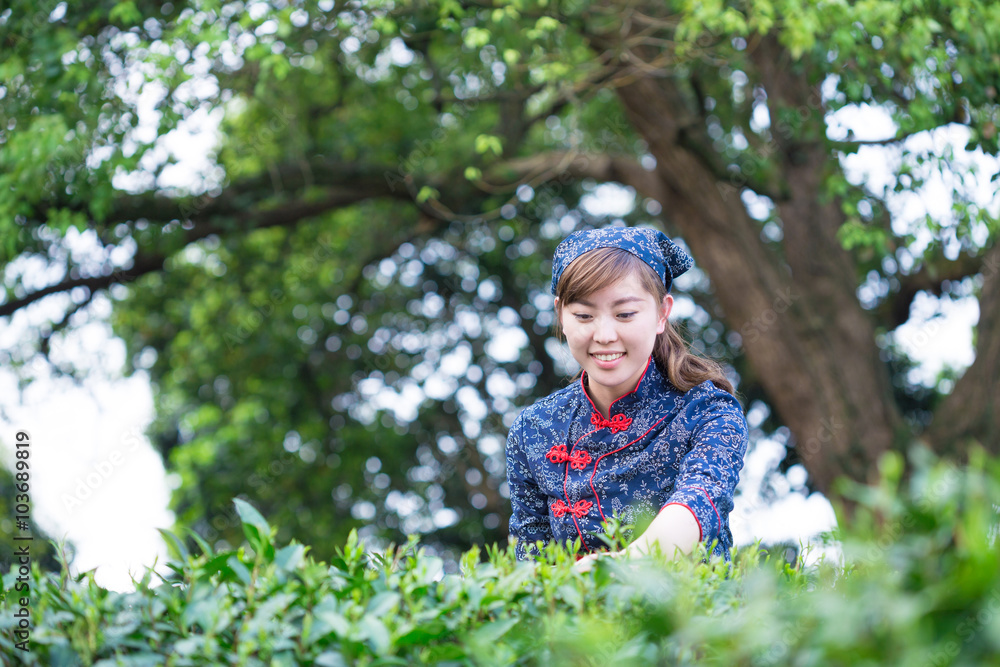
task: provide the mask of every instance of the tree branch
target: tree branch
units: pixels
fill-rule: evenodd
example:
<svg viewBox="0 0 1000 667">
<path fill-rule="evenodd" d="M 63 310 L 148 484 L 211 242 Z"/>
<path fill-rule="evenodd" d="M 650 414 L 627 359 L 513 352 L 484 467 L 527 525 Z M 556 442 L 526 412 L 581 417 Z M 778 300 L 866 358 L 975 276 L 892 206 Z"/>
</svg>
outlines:
<svg viewBox="0 0 1000 667">
<path fill-rule="evenodd" d="M 214 234 L 222 235 L 278 226 L 292 227 L 301 221 L 373 198 L 393 198 L 412 202 L 416 192 L 412 177 L 396 177 L 396 170 L 319 159 L 310 161 L 307 170 L 296 161 L 277 166 L 274 174 L 266 173 L 234 183 L 215 198 L 207 195 L 177 200 L 156 194 L 124 196 L 118 200 L 101 228 L 111 228 L 123 222 L 145 221 L 163 231 L 156 244 L 138 248 L 130 267 L 117 269 L 104 275 L 66 279 L 0 305 L 0 317 L 7 316 L 47 296 L 80 287 L 94 291 L 132 282 L 146 274 L 162 270 L 165 261 L 174 251 Z M 504 175 L 506 181 L 526 182 L 535 186 L 561 176 L 619 182 L 634 188 L 643 196 L 660 199 L 663 195 L 655 176 L 630 157 L 562 151 L 511 160 L 494 167 L 491 173 Z M 418 206 L 431 219 L 452 220 L 458 217 L 432 200 Z M 36 209 L 31 217 L 46 218 L 49 208 L 74 208 L 84 211 L 85 205 L 61 202 Z M 301 189 L 314 183 L 327 186 L 321 197 L 297 198 Z M 469 199 L 457 190 L 473 190 L 463 185 L 450 187 L 455 201 Z M 171 223 L 183 225 L 171 231 Z"/>
<path fill-rule="evenodd" d="M 948 281 L 956 282 L 982 271 L 982 257 L 972 257 L 963 253 L 955 260 L 947 260 L 942 256 L 939 261 L 926 261 L 919 270 L 911 274 L 896 276 L 900 283 L 900 288 L 894 298 L 886 300 L 879 309 L 879 318 L 890 331 L 903 324 L 909 319 L 912 302 L 918 292 L 925 291 L 939 297 L 943 292 L 943 284 Z"/>
<path fill-rule="evenodd" d="M 909 138 L 927 130 L 921 127 L 921 129 L 901 134 L 897 136 L 876 140 L 849 140 L 830 141 L 830 145 L 835 149 L 849 152 L 853 152 L 859 148 L 865 146 L 894 146 L 906 141 Z"/>
<path fill-rule="evenodd" d="M 410 200 L 410 196 L 405 188 L 397 190 L 382 171 L 369 170 L 366 176 L 355 181 L 328 186 L 323 196 L 304 199 L 292 199 L 283 204 L 269 208 L 253 208 L 262 202 L 247 198 L 260 198 L 257 187 L 266 176 L 250 179 L 214 198 L 208 197 L 180 200 L 148 195 L 122 198 L 114 209 L 113 220 L 120 222 L 143 219 L 162 224 L 182 220 L 188 227 L 165 233 L 156 247 L 146 247 L 138 249 L 131 266 L 105 275 L 82 278 L 70 278 L 34 291 L 22 297 L 0 305 L 0 317 L 7 316 L 47 296 L 84 286 L 92 292 L 117 283 L 126 284 L 146 274 L 161 270 L 170 253 L 162 251 L 164 246 L 178 249 L 214 234 L 249 231 L 277 226 L 293 226 L 303 220 L 375 197 L 393 197 Z M 281 169 L 295 185 L 301 185 L 307 177 L 298 165 L 286 165 Z M 319 173 L 325 176 L 332 175 L 329 168 Z"/>
<path fill-rule="evenodd" d="M 529 127 L 540 120 L 557 113 L 570 103 L 584 101 L 596 94 L 604 87 L 608 86 L 610 81 L 621 72 L 616 68 L 610 65 L 615 55 L 612 51 L 607 50 L 596 55 L 593 62 L 597 65 L 592 72 L 579 81 L 564 88 L 548 107 L 540 111 L 528 119 L 527 123 Z"/>
<path fill-rule="evenodd" d="M 490 173 L 491 177 L 503 178 L 509 185 L 493 187 L 512 187 L 525 182 L 535 186 L 562 176 L 578 179 L 591 178 L 598 181 L 612 181 L 633 187 L 641 196 L 659 199 L 663 195 L 661 183 L 654 172 L 646 170 L 639 162 L 628 156 L 614 156 L 606 154 L 591 154 L 574 151 L 554 151 L 523 158 L 512 159 L 496 166 Z"/>
<path fill-rule="evenodd" d="M 68 291 L 78 287 L 85 287 L 92 293 L 98 290 L 107 288 L 113 284 L 130 282 L 145 274 L 162 269 L 165 256 L 157 254 L 152 254 L 136 258 L 132 267 L 127 270 L 119 270 L 107 275 L 66 280 L 32 292 L 21 298 L 0 305 L 0 317 L 8 316 L 20 309 L 49 295 Z"/>
<path fill-rule="evenodd" d="M 895 136 L 882 139 L 872 140 L 862 140 L 852 139 L 837 141 L 829 141 L 830 145 L 835 149 L 849 152 L 853 152 L 861 147 L 868 146 L 895 146 L 903 143 L 910 138 L 921 133 L 925 132 L 930 128 L 924 127 L 919 127 Z M 952 121 L 936 127 L 947 127 L 953 124 L 963 125 Z"/>
<path fill-rule="evenodd" d="M 1000 451 L 1000 244 L 996 244 L 985 256 L 980 267 L 983 278 L 983 283 L 979 302 L 980 316 L 976 333 L 976 359 L 958 382 L 952 392 L 935 412 L 932 424 L 924 434 L 939 454 L 967 456 L 972 445 L 979 444 L 995 455 Z"/>
</svg>

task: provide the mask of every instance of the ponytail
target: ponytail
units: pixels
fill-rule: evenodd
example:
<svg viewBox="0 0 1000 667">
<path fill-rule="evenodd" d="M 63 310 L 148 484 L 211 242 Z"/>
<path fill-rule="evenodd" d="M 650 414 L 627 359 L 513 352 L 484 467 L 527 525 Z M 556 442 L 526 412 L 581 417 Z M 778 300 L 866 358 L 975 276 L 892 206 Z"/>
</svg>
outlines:
<svg viewBox="0 0 1000 667">
<path fill-rule="evenodd" d="M 658 335 L 653 350 L 653 358 L 662 372 L 666 374 L 670 381 L 680 392 L 685 393 L 694 387 L 706 381 L 710 381 L 717 387 L 735 396 L 733 385 L 725 375 L 720 365 L 715 361 L 691 353 L 686 343 L 668 321 L 664 332 Z"/>
</svg>

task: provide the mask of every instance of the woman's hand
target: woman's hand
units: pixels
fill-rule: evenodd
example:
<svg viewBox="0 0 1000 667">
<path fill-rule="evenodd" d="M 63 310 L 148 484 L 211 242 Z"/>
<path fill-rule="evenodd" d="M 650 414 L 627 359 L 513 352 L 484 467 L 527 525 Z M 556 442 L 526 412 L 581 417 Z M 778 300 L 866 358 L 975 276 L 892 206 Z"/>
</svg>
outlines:
<svg viewBox="0 0 1000 667">
<path fill-rule="evenodd" d="M 606 552 L 593 552 L 581 558 L 574 564 L 573 568 L 574 572 L 583 573 L 589 572 L 598 558 L 602 555 L 611 555 Z"/>
</svg>

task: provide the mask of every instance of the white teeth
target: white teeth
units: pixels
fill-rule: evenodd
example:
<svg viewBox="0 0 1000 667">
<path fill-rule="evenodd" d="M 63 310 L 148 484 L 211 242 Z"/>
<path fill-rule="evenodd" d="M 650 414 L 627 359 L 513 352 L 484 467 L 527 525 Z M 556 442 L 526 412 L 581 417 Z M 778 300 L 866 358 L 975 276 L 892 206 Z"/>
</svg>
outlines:
<svg viewBox="0 0 1000 667">
<path fill-rule="evenodd" d="M 616 353 L 612 354 L 595 354 L 594 357 L 601 361 L 612 361 L 621 357 L 625 355 L 622 353 Z"/>
</svg>

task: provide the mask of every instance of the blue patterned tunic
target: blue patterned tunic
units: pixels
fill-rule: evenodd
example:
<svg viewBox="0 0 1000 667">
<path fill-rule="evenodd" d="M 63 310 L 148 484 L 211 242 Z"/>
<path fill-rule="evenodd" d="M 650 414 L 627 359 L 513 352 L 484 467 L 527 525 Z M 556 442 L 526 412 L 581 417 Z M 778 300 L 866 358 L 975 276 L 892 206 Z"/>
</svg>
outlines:
<svg viewBox="0 0 1000 667">
<path fill-rule="evenodd" d="M 585 391 L 586 373 L 579 381 L 540 400 L 523 411 L 511 426 L 506 449 L 507 473 L 513 512 L 509 524 L 510 535 L 517 538 L 517 558 L 526 558 L 534 541 L 570 541 L 579 537 L 586 551 L 602 548 L 602 519 L 616 517 L 629 524 L 644 516 L 651 517 L 668 504 L 681 504 L 690 510 L 700 526 L 701 540 L 710 544 L 717 539 L 713 553 L 727 557 L 733 542 L 728 520 L 747 445 L 748 430 L 742 409 L 735 397 L 706 381 L 685 393 L 678 392 L 651 359 L 635 390 L 611 403 L 608 420 L 600 414 Z"/>
</svg>

